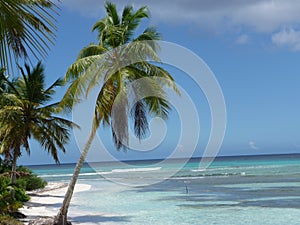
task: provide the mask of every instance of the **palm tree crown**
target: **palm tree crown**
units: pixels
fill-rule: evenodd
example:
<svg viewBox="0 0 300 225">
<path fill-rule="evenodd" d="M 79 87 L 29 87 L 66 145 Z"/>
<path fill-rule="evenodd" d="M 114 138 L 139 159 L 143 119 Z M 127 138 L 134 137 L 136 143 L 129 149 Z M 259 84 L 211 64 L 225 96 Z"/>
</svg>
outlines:
<svg viewBox="0 0 300 225">
<path fill-rule="evenodd" d="M 5 80 L 6 87 L 6 91 L 2 92 L 2 106 L 0 110 L 0 138 L 1 142 L 0 149 L 0 153 L 9 151 L 13 151 L 18 158 L 21 154 L 21 148 L 23 147 L 30 154 L 29 141 L 32 138 L 38 141 L 42 146 L 46 150 L 50 153 L 56 162 L 60 162 L 57 155 L 57 149 L 65 150 L 64 144 L 66 144 L 69 138 L 69 129 L 73 126 L 72 122 L 57 116 L 58 103 L 49 104 L 55 92 L 55 87 L 59 86 L 63 83 L 60 79 L 56 80 L 50 87 L 46 88 L 45 85 L 45 80 L 44 69 L 40 62 L 32 71 L 28 65 L 25 66 L 25 71 L 21 68 L 22 77 L 9 81 L 2 73 L 1 81 Z"/>
<path fill-rule="evenodd" d="M 128 140 L 128 117 L 132 117 L 134 122 L 134 130 L 137 137 L 142 139 L 147 134 L 148 126 L 148 119 L 147 114 L 167 118 L 170 107 L 164 88 L 167 86 L 172 88 L 179 93 L 173 79 L 169 73 L 157 64 L 160 62 L 157 52 L 159 48 L 155 41 L 160 40 L 160 35 L 154 27 L 147 27 L 141 34 L 136 36 L 135 33 L 143 18 L 150 18 L 146 7 L 142 7 L 136 11 L 130 6 L 126 6 L 123 11 L 121 18 L 117 12 L 116 5 L 106 2 L 105 6 L 106 10 L 107 16 L 95 23 L 92 30 L 98 32 L 98 44 L 91 44 L 81 50 L 75 63 L 70 66 L 65 78 L 66 81 L 73 81 L 66 94 L 64 103 L 70 107 L 87 89 L 87 93 L 104 78 L 101 90 L 98 95 L 95 110 L 94 125 L 94 129 L 97 129 L 101 122 L 106 125 L 112 125 L 112 131 L 115 144 L 118 149 L 125 148 Z M 144 90 L 140 90 L 137 86 L 135 89 L 135 96 L 130 96 L 126 95 L 130 83 L 141 78 L 150 78 L 147 87 L 149 93 L 155 93 L 157 96 L 148 96 L 142 99 L 139 98 Z M 122 94 L 125 96 L 117 114 L 112 113 L 114 107 L 117 103 L 116 98 Z M 128 103 L 132 97 L 138 100 L 130 110 Z M 160 78 L 157 82 L 153 82 L 156 78 Z M 154 61 L 156 64 L 152 64 L 148 61 Z"/>
<path fill-rule="evenodd" d="M 53 223 L 56 224 L 67 224 L 67 215 L 72 196 L 81 168 L 95 136 L 96 131 L 100 124 L 109 125 L 112 129 L 113 139 L 117 149 L 124 148 L 128 148 L 128 130 L 130 121 L 128 117 L 133 119 L 134 130 L 137 137 L 142 138 L 147 134 L 148 126 L 148 114 L 166 118 L 170 107 L 164 87 L 171 87 L 178 92 L 174 81 L 167 71 L 157 65 L 160 61 L 156 52 L 159 46 L 154 41 L 159 40 L 160 36 L 154 27 L 147 27 L 140 35 L 136 36 L 135 32 L 142 19 L 150 17 L 146 7 L 142 7 L 136 11 L 130 6 L 125 7 L 121 17 L 117 13 L 116 5 L 106 1 L 105 7 L 107 15 L 93 26 L 93 31 L 98 31 L 98 43 L 89 45 L 80 52 L 76 62 L 71 65 L 68 70 L 65 77 L 65 82 L 72 81 L 61 104 L 70 108 L 79 101 L 82 96 L 88 95 L 91 89 L 101 83 L 101 89 L 98 94 L 94 110 L 93 127 L 75 168 L 74 173 L 70 182 L 61 208 Z M 131 84 L 139 80 L 145 78 L 148 80 L 144 86 L 137 82 L 135 88 L 131 88 Z M 147 92 L 153 95 L 143 96 L 143 92 Z M 130 101 L 135 102 L 131 108 Z M 153 61 L 157 64 L 152 64 L 148 61 Z"/>
</svg>

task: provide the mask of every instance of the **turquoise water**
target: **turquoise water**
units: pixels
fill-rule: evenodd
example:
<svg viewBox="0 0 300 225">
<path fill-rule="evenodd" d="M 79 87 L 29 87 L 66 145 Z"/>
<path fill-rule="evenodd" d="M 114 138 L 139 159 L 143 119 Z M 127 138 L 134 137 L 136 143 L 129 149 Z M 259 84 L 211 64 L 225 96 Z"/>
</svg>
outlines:
<svg viewBox="0 0 300 225">
<path fill-rule="evenodd" d="M 92 185 L 91 191 L 76 193 L 72 201 L 72 206 L 70 210 L 90 212 L 97 215 L 92 220 L 102 224 L 215 224 L 296 224 L 300 224 L 300 155 L 279 155 L 277 156 L 259 156 L 225 157 L 217 158 L 208 169 L 199 168 L 199 159 L 194 159 L 188 162 L 180 171 L 181 160 L 175 160 L 162 164 L 157 161 L 147 161 L 131 162 L 122 166 L 112 163 L 93 164 L 92 167 L 85 165 L 78 182 Z M 31 167 L 34 171 L 48 181 L 69 181 L 74 164 L 57 166 L 52 165 Z M 155 184 L 143 186 L 134 186 L 140 183 L 153 183 Z M 115 215 L 106 218 L 102 213 Z M 170 174 L 174 175 L 161 181 L 161 179 L 166 178 Z M 79 221 L 83 218 L 74 218 Z M 128 184 L 131 186 L 118 184 Z"/>
</svg>

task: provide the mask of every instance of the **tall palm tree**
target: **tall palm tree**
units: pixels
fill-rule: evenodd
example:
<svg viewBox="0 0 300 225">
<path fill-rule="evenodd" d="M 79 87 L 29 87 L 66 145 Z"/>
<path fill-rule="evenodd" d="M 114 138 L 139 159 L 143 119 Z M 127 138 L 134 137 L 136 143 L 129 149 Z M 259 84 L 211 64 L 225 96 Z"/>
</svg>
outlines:
<svg viewBox="0 0 300 225">
<path fill-rule="evenodd" d="M 66 74 L 65 81 L 72 81 L 62 102 L 65 106 L 70 107 L 95 86 L 101 82 L 102 86 L 97 98 L 95 105 L 92 130 L 75 168 L 73 176 L 70 182 L 61 208 L 55 219 L 54 224 L 67 224 L 67 215 L 73 192 L 79 173 L 98 128 L 102 124 L 111 125 L 113 137 L 117 149 L 123 148 L 127 148 L 128 137 L 129 117 L 133 118 L 135 135 L 139 138 L 143 138 L 147 134 L 148 126 L 148 115 L 166 118 L 170 109 L 170 105 L 166 98 L 164 87 L 169 86 L 179 93 L 173 79 L 167 71 L 157 65 L 159 62 L 159 58 L 156 53 L 158 47 L 155 41 L 160 39 L 160 36 L 154 27 L 148 27 L 139 35 L 134 34 L 143 18 L 150 18 L 146 7 L 142 7 L 135 11 L 132 6 L 126 6 L 123 10 L 121 17 L 117 13 L 116 5 L 106 1 L 105 6 L 107 16 L 95 23 L 92 30 L 98 32 L 98 43 L 89 45 L 81 51 L 75 63 L 71 65 Z M 139 99 L 143 94 L 142 86 L 135 88 L 133 96 L 128 95 L 129 83 L 141 78 L 149 78 L 148 87 L 151 93 L 157 93 L 156 95 Z M 129 102 L 132 98 L 137 100 L 131 110 L 129 108 Z M 163 82 L 159 83 L 154 81 L 150 78 L 162 78 Z M 148 60 L 157 62 L 155 65 L 148 62 Z"/>
<path fill-rule="evenodd" d="M 8 91 L 8 86 L 6 80 L 7 82 L 7 77 L 5 77 L 5 69 L 3 68 L 1 69 L 0 70 L 0 108 L 1 108 L 6 105 L 5 104 L 7 98 L 5 97 Z M 11 155 L 9 149 L 6 149 L 8 150 L 2 152 L 1 155 L 3 155 L 4 159 L 4 164 L 8 166 L 11 160 Z M 0 140 L 0 146 L 1 144 L 1 138 Z"/>
<path fill-rule="evenodd" d="M 27 59 L 30 53 L 37 59 L 45 57 L 49 48 L 49 44 L 53 44 L 55 38 L 56 22 L 55 16 L 58 8 L 54 2 L 50 0 L 0 0 L 0 68 L 6 68 L 9 70 L 13 68 L 14 62 L 18 62 L 19 59 Z"/>
<path fill-rule="evenodd" d="M 55 88 L 62 85 L 62 80 L 58 79 L 46 89 L 45 84 L 45 80 L 44 69 L 40 62 L 31 70 L 29 66 L 25 64 L 25 70 L 20 68 L 22 76 L 13 80 L 9 80 L 2 76 L 2 80 L 4 80 L 7 86 L 6 91 L 1 94 L 2 104 L 0 110 L 0 153 L 10 151 L 12 156 L 12 184 L 15 184 L 17 160 L 21 155 L 23 148 L 29 155 L 30 149 L 29 140 L 34 139 L 40 143 L 42 147 L 50 153 L 56 162 L 59 162 L 57 151 L 59 149 L 65 152 L 65 145 L 69 139 L 69 131 L 73 123 L 63 118 L 57 116 L 58 106 L 58 102 L 51 103 Z"/>
</svg>

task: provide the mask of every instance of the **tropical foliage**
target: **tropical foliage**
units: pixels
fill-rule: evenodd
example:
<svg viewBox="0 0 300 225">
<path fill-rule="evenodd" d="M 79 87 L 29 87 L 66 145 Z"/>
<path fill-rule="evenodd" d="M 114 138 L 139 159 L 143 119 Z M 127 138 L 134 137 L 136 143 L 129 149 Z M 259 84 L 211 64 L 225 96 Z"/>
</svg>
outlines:
<svg viewBox="0 0 300 225">
<path fill-rule="evenodd" d="M 45 81 L 44 70 L 40 62 L 32 71 L 27 64 L 24 71 L 20 68 L 22 76 L 17 78 L 12 72 L 17 69 L 20 62 L 29 60 L 32 65 L 32 58 L 38 59 L 46 57 L 50 45 L 54 44 L 56 27 L 56 19 L 58 7 L 52 0 L 0 0 L 0 154 L 4 156 L 4 161 L 0 158 L 0 224 L 22 224 L 10 217 L 2 214 L 9 214 L 14 216 L 17 209 L 30 198 L 25 194 L 25 190 L 31 190 L 44 187 L 47 184 L 26 168 L 16 168 L 17 160 L 24 149 L 30 154 L 29 139 L 36 139 L 42 146 L 46 150 L 51 154 L 56 162 L 59 162 L 57 155 L 58 148 L 65 151 L 64 146 L 69 137 L 69 129 L 73 124 L 69 121 L 56 116 L 58 103 L 52 102 L 53 93 L 55 93 L 54 88 L 61 85 L 61 80 L 58 80 L 48 88 L 45 87 Z M 10 76 L 6 75 L 7 71 Z"/>
<path fill-rule="evenodd" d="M 168 72 L 159 66 L 160 61 L 157 52 L 159 47 L 156 42 L 161 37 L 154 27 L 147 27 L 139 36 L 136 32 L 143 19 L 149 18 L 149 14 L 146 7 L 142 7 L 135 11 L 132 6 L 126 6 L 120 17 L 115 4 L 106 1 L 105 7 L 107 16 L 94 24 L 93 31 L 98 31 L 98 43 L 90 45 L 81 50 L 75 63 L 71 65 L 66 74 L 65 78 L 65 82 L 71 82 L 62 104 L 70 108 L 88 94 L 97 85 L 101 84 L 101 89 L 98 94 L 95 104 L 93 123 L 93 127 L 89 138 L 83 150 L 76 167 L 62 206 L 56 218 L 56 224 L 66 224 L 68 209 L 79 173 L 94 137 L 97 129 L 101 124 L 110 126 L 112 131 L 113 139 L 117 149 L 127 149 L 129 122 L 133 122 L 135 134 L 140 139 L 147 135 L 148 127 L 148 116 L 159 116 L 166 119 L 170 108 L 165 89 L 167 87 L 171 88 L 178 93 L 174 80 Z M 142 79 L 143 82 L 134 82 Z M 145 96 L 145 92 L 150 94 Z M 134 87 L 130 84 L 135 83 Z"/>
<path fill-rule="evenodd" d="M 23 225 L 23 223 L 17 220 L 10 216 L 6 215 L 0 215 L 0 225 Z"/>
<path fill-rule="evenodd" d="M 51 102 L 56 87 L 62 86 L 60 78 L 47 88 L 45 86 L 45 80 L 44 69 L 40 62 L 36 67 L 31 70 L 27 64 L 24 69 L 20 68 L 22 76 L 13 80 L 9 80 L 2 76 L 2 78 L 7 86 L 5 91 L 1 93 L 2 105 L 0 111 L 0 153 L 4 153 L 12 157 L 12 183 L 14 183 L 17 160 L 21 155 L 23 148 L 29 155 L 30 151 L 29 139 L 34 139 L 39 142 L 44 149 L 50 153 L 56 162 L 59 162 L 57 151 L 59 149 L 65 152 L 65 145 L 69 139 L 69 129 L 74 125 L 68 120 L 57 116 L 56 113 L 58 109 L 58 102 Z"/>
<path fill-rule="evenodd" d="M 100 81 L 103 81 L 102 87 L 98 95 L 95 109 L 94 128 L 97 129 L 101 122 L 105 125 L 111 125 L 112 121 L 112 108 L 118 95 L 128 93 L 129 83 L 142 78 L 152 78 L 148 80 L 147 92 L 156 94 L 156 96 L 150 96 L 140 99 L 145 91 L 136 86 L 133 98 L 138 100 L 132 109 L 125 109 L 122 120 L 124 127 L 122 133 L 120 129 L 117 135 L 112 128 L 115 143 L 118 150 L 126 145 L 128 136 L 126 132 L 128 128 L 128 117 L 133 117 L 135 134 L 141 139 L 145 136 L 148 128 L 147 113 L 151 115 L 166 118 L 170 108 L 164 88 L 166 86 L 171 87 L 178 93 L 176 86 L 173 79 L 168 72 L 156 64 L 151 64 L 149 61 L 159 62 L 159 58 L 156 52 L 159 48 L 155 41 L 159 40 L 160 36 L 154 27 L 148 27 L 139 35 L 135 37 L 135 32 L 142 19 L 150 17 L 146 7 L 142 7 L 136 11 L 130 6 L 124 7 L 121 19 L 117 12 L 116 5 L 106 2 L 106 10 L 107 16 L 99 21 L 94 25 L 92 30 L 98 32 L 98 43 L 90 45 L 81 50 L 75 63 L 70 66 L 65 77 L 65 81 L 73 81 L 65 96 L 63 103 L 70 107 L 88 93 L 94 86 L 98 85 Z M 127 108 L 129 100 L 123 99 L 128 102 L 122 105 Z M 121 112 L 117 115 L 121 116 Z"/>
<path fill-rule="evenodd" d="M 55 17 L 58 8 L 54 2 L 50 0 L 0 0 L 0 68 L 11 68 L 15 66 L 14 63 L 21 59 L 27 59 L 31 53 L 36 59 L 46 56 L 50 44 L 53 44 L 55 38 L 56 22 Z"/>
<path fill-rule="evenodd" d="M 44 188 L 47 183 L 40 178 L 35 175 L 30 169 L 23 167 L 18 167 L 16 171 L 17 177 L 16 181 L 14 185 L 11 184 L 10 177 L 12 167 L 4 164 L 0 160 L 0 215 L 13 215 L 19 208 L 23 206 L 23 203 L 29 200 L 29 196 L 24 191 L 36 190 L 34 189 Z M 15 193 L 12 199 L 11 190 L 13 189 Z M 4 224 L 4 217 L 3 217 L 1 221 Z M 7 216 L 6 219 L 8 221 L 11 219 Z M 10 224 L 16 224 L 11 222 Z"/>
</svg>

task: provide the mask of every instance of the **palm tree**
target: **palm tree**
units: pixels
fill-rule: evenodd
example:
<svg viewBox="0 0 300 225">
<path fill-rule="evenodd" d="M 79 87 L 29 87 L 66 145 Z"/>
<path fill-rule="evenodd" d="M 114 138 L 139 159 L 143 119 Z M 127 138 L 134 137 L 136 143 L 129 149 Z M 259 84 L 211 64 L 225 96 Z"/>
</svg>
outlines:
<svg viewBox="0 0 300 225">
<path fill-rule="evenodd" d="M 5 74 L 5 69 L 1 68 L 3 69 L 0 69 L 0 107 L 1 109 L 4 105 L 5 107 L 6 98 L 7 97 L 5 97 L 8 91 L 8 86 L 6 81 L 7 79 L 4 74 Z M 9 149 L 6 150 L 1 153 L 4 157 L 4 163 L 7 167 L 8 166 L 11 160 L 11 155 Z M 0 146 L 1 144 L 1 138 L 0 140 Z"/>
<path fill-rule="evenodd" d="M 1 142 L 0 149 L 0 153 L 11 151 L 12 155 L 12 172 L 11 183 L 15 184 L 17 160 L 21 155 L 24 148 L 29 155 L 30 151 L 29 139 L 34 139 L 40 143 L 42 147 L 50 153 L 56 162 L 59 162 L 57 151 L 59 149 L 65 152 L 65 145 L 69 139 L 69 130 L 73 125 L 73 123 L 56 115 L 58 108 L 58 102 L 50 103 L 55 92 L 55 88 L 62 85 L 62 80 L 58 79 L 46 89 L 45 84 L 45 80 L 44 69 L 40 62 L 31 70 L 29 66 L 25 64 L 25 71 L 20 67 L 22 77 L 13 80 L 9 80 L 2 75 L 2 80 L 4 80 L 7 86 L 6 91 L 1 94 L 2 103 L 0 111 L 0 138 Z"/>
<path fill-rule="evenodd" d="M 148 115 L 166 118 L 170 109 L 169 103 L 166 99 L 165 86 L 171 87 L 179 94 L 173 79 L 167 71 L 157 65 L 159 62 L 159 58 L 156 53 L 158 47 L 155 41 L 160 39 L 160 36 L 154 27 L 148 27 L 139 35 L 134 35 L 143 18 L 150 18 L 146 7 L 142 7 L 135 11 L 132 6 L 126 6 L 123 10 L 121 17 L 117 13 L 116 5 L 106 1 L 105 6 L 107 16 L 95 23 L 92 30 L 98 32 L 98 43 L 89 45 L 81 51 L 75 63 L 71 65 L 66 74 L 65 81 L 72 81 L 62 102 L 65 106 L 70 107 L 79 101 L 82 96 L 89 93 L 90 90 L 100 82 L 102 86 L 97 98 L 95 105 L 92 130 L 75 168 L 73 176 L 70 182 L 61 208 L 55 219 L 54 224 L 67 224 L 67 215 L 73 192 L 79 173 L 98 128 L 102 124 L 111 125 L 113 137 L 117 149 L 127 148 L 128 137 L 129 117 L 133 118 L 135 135 L 141 139 L 147 134 L 148 128 Z M 147 87 L 151 93 L 156 93 L 156 95 L 140 99 L 139 97 L 143 95 L 142 87 L 135 87 L 133 95 L 128 95 L 129 83 L 140 79 L 141 78 L 148 78 Z M 129 100 L 136 100 L 131 110 L 129 107 Z M 155 82 L 154 78 L 161 78 L 163 82 Z M 156 61 L 155 66 L 147 61 Z"/>
<path fill-rule="evenodd" d="M 8 73 L 13 68 L 14 62 L 18 62 L 19 59 L 27 59 L 30 53 L 37 59 L 45 57 L 49 48 L 49 44 L 53 44 L 55 37 L 54 31 L 56 30 L 56 22 L 55 17 L 58 8 L 54 2 L 50 0 L 0 0 L 0 68 L 4 68 L 8 69 Z"/>
</svg>

